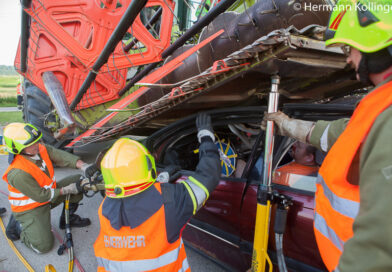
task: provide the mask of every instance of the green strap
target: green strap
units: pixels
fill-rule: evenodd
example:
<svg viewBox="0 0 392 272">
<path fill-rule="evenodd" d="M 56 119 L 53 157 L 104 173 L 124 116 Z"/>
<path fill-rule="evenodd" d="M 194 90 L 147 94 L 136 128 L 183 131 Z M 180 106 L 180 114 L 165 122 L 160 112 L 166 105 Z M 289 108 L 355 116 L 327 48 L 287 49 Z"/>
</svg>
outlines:
<svg viewBox="0 0 392 272">
<path fill-rule="evenodd" d="M 194 207 L 193 211 L 193 215 L 195 215 L 197 207 L 197 203 L 193 192 L 189 185 L 184 181 L 179 182 L 185 185 L 183 186 L 187 187 L 186 188 L 192 200 L 193 206 Z"/>
</svg>

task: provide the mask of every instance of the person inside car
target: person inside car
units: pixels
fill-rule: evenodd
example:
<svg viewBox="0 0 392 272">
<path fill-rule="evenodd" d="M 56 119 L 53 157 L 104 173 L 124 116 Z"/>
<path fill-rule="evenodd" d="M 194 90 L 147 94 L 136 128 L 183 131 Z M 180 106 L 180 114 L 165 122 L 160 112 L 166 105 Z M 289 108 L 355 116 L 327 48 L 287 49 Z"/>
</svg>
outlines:
<svg viewBox="0 0 392 272">
<path fill-rule="evenodd" d="M 312 184 L 307 184 L 311 181 L 305 177 L 316 177 L 319 169 L 315 159 L 316 157 L 316 148 L 308 144 L 297 141 L 292 147 L 291 153 L 294 160 L 280 167 L 274 172 L 273 181 L 274 183 L 287 186 L 292 187 L 299 189 L 313 187 L 313 182 Z"/>
<path fill-rule="evenodd" d="M 315 217 L 314 228 L 317 244 L 324 263 L 329 271 L 392 271 L 392 217 L 388 216 L 392 205 L 392 72 L 392 20 L 391 11 L 365 7 L 362 1 L 339 1 L 330 18 L 329 25 L 325 33 L 327 46 L 340 45 L 347 55 L 347 62 L 355 69 L 358 79 L 367 85 L 371 84 L 376 86 L 358 104 L 351 118 L 332 121 L 319 121 L 315 123 L 290 118 L 281 112 L 266 115 L 265 120 L 273 121 L 276 125 L 279 133 L 313 145 L 328 153 L 320 169 L 315 198 Z"/>
</svg>

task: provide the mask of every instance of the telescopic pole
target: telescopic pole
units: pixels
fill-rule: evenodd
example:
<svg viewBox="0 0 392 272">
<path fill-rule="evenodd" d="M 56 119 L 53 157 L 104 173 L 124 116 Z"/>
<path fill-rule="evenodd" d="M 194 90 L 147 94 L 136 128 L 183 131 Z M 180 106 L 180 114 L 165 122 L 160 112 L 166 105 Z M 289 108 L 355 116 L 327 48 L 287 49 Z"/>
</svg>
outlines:
<svg viewBox="0 0 392 272">
<path fill-rule="evenodd" d="M 274 144 L 274 123 L 268 120 L 266 128 L 266 134 L 264 160 L 263 180 L 259 185 L 257 193 L 257 206 L 254 241 L 253 247 L 252 266 L 252 272 L 264 272 L 266 267 L 266 262 L 268 262 L 269 271 L 272 271 L 272 263 L 267 253 L 271 205 L 272 193 L 271 185 L 272 175 L 273 150 Z M 280 77 L 277 75 L 271 76 L 271 89 L 268 102 L 268 113 L 277 112 L 279 97 L 278 89 L 280 81 Z"/>
</svg>

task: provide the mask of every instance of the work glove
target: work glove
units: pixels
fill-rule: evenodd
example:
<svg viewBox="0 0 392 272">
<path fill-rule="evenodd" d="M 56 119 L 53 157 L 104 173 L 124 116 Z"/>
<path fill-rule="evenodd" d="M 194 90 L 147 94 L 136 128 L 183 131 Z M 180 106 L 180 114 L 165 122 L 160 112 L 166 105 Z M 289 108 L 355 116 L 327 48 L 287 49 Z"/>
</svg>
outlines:
<svg viewBox="0 0 392 272">
<path fill-rule="evenodd" d="M 304 143 L 308 143 L 308 138 L 314 126 L 314 122 L 295 119 L 289 118 L 287 115 L 280 111 L 273 113 L 265 113 L 261 126 L 262 129 L 265 130 L 267 125 L 267 121 L 273 121 L 276 126 L 276 130 L 277 134 L 284 136 L 290 137 L 300 141 Z"/>
<path fill-rule="evenodd" d="M 82 165 L 81 170 L 83 171 L 83 175 L 88 178 L 90 178 L 97 172 L 99 172 L 99 170 L 95 164 L 86 164 L 86 163 Z"/>
<path fill-rule="evenodd" d="M 80 193 L 80 190 L 79 192 L 78 187 L 76 183 L 71 183 L 73 184 L 70 184 L 64 187 L 60 188 L 60 195 L 64 195 L 71 194 L 75 195 Z"/>
<path fill-rule="evenodd" d="M 156 180 L 161 183 L 172 183 L 176 181 L 177 179 L 181 177 L 181 173 L 179 171 L 182 169 L 177 165 L 171 165 L 167 167 L 158 175 L 158 176 Z"/>
<path fill-rule="evenodd" d="M 76 185 L 79 192 L 83 192 L 86 191 L 90 189 L 90 180 L 87 178 L 81 178 L 77 183 L 76 181 Z"/>
<path fill-rule="evenodd" d="M 215 138 L 213 130 L 211 123 L 211 116 L 205 113 L 201 113 L 197 116 L 196 121 L 196 126 L 198 130 L 198 134 L 197 135 L 199 143 L 201 143 L 201 139 L 206 136 L 210 137 L 214 143 L 215 139 Z"/>
<path fill-rule="evenodd" d="M 0 208 L 0 216 L 4 214 L 6 212 L 6 208 Z"/>
</svg>

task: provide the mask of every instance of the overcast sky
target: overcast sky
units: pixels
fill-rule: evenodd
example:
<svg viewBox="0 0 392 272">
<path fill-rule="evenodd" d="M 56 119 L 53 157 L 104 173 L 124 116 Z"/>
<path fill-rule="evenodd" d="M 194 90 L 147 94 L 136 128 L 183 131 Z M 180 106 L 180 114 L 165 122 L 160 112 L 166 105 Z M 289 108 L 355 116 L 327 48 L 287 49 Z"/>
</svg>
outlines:
<svg viewBox="0 0 392 272">
<path fill-rule="evenodd" d="M 20 2 L 17 0 L 0 0 L 0 65 L 13 65 L 19 39 L 20 33 Z"/>
</svg>

